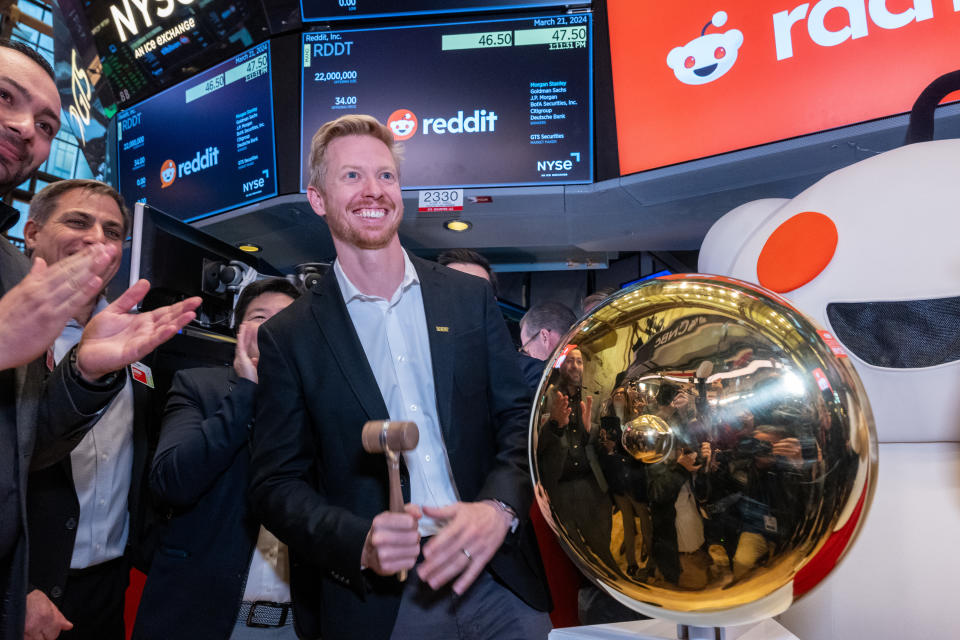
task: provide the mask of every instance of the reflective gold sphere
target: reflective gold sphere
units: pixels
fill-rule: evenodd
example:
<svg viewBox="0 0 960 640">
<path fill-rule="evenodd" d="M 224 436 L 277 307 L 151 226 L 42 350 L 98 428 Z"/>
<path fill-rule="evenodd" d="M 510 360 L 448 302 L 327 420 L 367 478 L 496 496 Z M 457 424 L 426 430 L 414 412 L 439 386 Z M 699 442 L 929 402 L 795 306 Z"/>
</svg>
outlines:
<svg viewBox="0 0 960 640">
<path fill-rule="evenodd" d="M 641 613 L 697 626 L 725 626 L 749 623 L 781 612 L 825 577 L 852 544 L 865 518 L 876 483 L 877 448 L 872 413 L 858 376 L 838 343 L 779 296 L 748 283 L 716 276 L 686 275 L 650 280 L 615 294 L 573 327 L 547 364 L 530 424 L 531 468 L 539 506 L 570 557 L 587 576 L 615 598 Z"/>
<path fill-rule="evenodd" d="M 627 422 L 622 428 L 621 444 L 625 451 L 635 459 L 648 464 L 659 462 L 672 453 L 673 439 L 670 427 L 664 419 L 654 414 L 644 414 Z"/>
</svg>

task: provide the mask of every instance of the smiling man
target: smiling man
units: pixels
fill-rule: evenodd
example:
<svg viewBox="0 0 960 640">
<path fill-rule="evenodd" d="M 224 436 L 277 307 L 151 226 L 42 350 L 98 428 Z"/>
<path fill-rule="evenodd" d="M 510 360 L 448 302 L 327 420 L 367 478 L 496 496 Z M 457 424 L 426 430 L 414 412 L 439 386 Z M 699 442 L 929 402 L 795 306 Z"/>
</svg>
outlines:
<svg viewBox="0 0 960 640">
<path fill-rule="evenodd" d="M 308 198 L 315 212 L 327 221 L 338 255 L 333 267 L 313 290 L 262 326 L 259 335 L 261 380 L 253 439 L 251 501 L 265 525 L 290 547 L 295 625 L 301 638 L 545 638 L 549 629 L 549 603 L 532 529 L 521 525 L 533 501 L 525 445 L 531 398 L 519 375 L 517 356 L 488 284 L 479 279 L 406 254 L 396 232 L 404 214 L 392 132 L 370 116 L 350 115 L 324 125 L 313 137 Z M 360 433 L 366 420 L 414 420 L 421 434 L 417 448 L 404 454 L 403 485 L 406 512 L 388 513 L 388 483 L 383 457 L 363 452 Z M 416 567 L 404 584 L 394 574 Z"/>
<path fill-rule="evenodd" d="M 99 181 L 74 179 L 54 183 L 39 192 L 31 202 L 28 219 L 24 228 L 27 257 L 40 257 L 49 265 L 80 252 L 88 246 L 101 245 L 116 249 L 103 277 L 104 282 L 109 282 L 117 272 L 121 261 L 122 244 L 130 225 L 130 213 L 118 192 L 108 185 Z M 99 296 L 91 296 L 75 318 L 84 325 L 90 317 Z"/>
<path fill-rule="evenodd" d="M 140 559 L 140 538 L 145 522 L 145 471 L 149 462 L 146 428 L 147 388 L 127 376 L 118 392 L 70 454 L 51 466 L 30 472 L 27 496 L 27 521 L 31 538 L 29 576 L 32 589 L 27 596 L 25 640 L 44 640 L 57 637 L 123 640 L 124 634 L 123 605 L 131 562 Z M 120 195 L 109 185 L 91 180 L 66 180 L 51 184 L 33 197 L 24 233 L 28 256 L 54 265 L 92 246 L 107 247 L 113 257 L 102 277 L 107 283 L 119 269 L 122 244 L 129 226 L 130 215 Z M 47 366 L 51 369 L 70 353 L 93 318 L 109 308 L 102 295 L 94 294 L 75 314 L 48 351 Z"/>
<path fill-rule="evenodd" d="M 100 247 L 93 247 L 50 269 L 44 264 L 35 264 L 31 273 L 29 263 L 17 249 L 0 238 L 0 423 L 4 422 L 3 411 L 13 397 L 13 381 L 13 369 L 29 362 L 40 354 L 60 331 L 66 321 L 104 282 L 101 276 L 112 258 Z M 0 233 L 15 225 L 20 213 L 1 199 L 29 177 L 47 159 L 52 141 L 60 127 L 60 101 L 51 67 L 41 55 L 22 43 L 0 37 Z M 0 558 L 4 557 L 5 543 L 9 541 L 8 531 L 0 525 Z M 5 478 L 0 477 L 0 487 L 6 486 Z"/>
<path fill-rule="evenodd" d="M 27 596 L 25 639 L 30 640 L 52 638 L 76 626 L 73 637 L 123 638 L 122 605 L 129 567 L 118 560 L 124 557 L 131 523 L 139 522 L 127 512 L 132 489 L 139 494 L 146 453 L 146 437 L 134 439 L 134 404 L 132 383 L 128 379 L 121 391 L 74 450 L 58 464 L 30 473 L 26 513 L 31 537 L 29 580 L 33 588 Z M 102 279 L 108 283 L 119 268 L 122 244 L 130 216 L 120 195 L 110 186 L 93 180 L 65 180 L 48 186 L 33 198 L 24 231 L 27 255 L 54 264 L 96 244 L 112 248 L 115 253 Z M 76 343 L 95 310 L 103 310 L 107 304 L 101 295 L 92 295 L 73 317 L 48 352 L 47 364 L 51 369 Z M 90 622 L 89 616 L 113 618 L 111 623 Z"/>
<path fill-rule="evenodd" d="M 51 144 L 60 127 L 60 99 L 54 82 L 37 59 L 39 55 L 22 45 L 18 47 L 0 46 L 0 130 L 0 195 L 4 194 L 28 178 L 48 157 Z"/>
</svg>

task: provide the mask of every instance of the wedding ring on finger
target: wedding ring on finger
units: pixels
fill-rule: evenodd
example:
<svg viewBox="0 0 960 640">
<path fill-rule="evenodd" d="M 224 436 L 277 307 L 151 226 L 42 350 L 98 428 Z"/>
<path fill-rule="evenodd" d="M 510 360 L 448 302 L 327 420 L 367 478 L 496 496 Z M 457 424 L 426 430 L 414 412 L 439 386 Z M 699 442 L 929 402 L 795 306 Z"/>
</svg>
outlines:
<svg viewBox="0 0 960 640">
<path fill-rule="evenodd" d="M 470 553 L 466 548 L 462 548 L 462 551 L 468 560 L 468 561 L 472 560 L 471 554 Z"/>
</svg>

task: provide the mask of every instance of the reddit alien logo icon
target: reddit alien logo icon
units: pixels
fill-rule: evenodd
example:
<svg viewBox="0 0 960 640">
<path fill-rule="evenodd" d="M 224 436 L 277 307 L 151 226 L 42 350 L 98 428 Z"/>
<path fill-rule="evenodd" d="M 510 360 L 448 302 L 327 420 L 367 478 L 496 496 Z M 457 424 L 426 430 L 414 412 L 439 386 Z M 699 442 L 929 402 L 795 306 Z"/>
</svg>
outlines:
<svg viewBox="0 0 960 640">
<path fill-rule="evenodd" d="M 176 163 L 171 159 L 169 159 L 162 164 L 160 173 L 161 177 L 161 188 L 165 188 L 171 185 L 175 180 L 177 173 Z"/>
<path fill-rule="evenodd" d="M 683 46 L 672 49 L 667 57 L 667 64 L 674 72 L 678 80 L 689 85 L 702 85 L 713 81 L 724 75 L 732 68 L 738 57 L 738 51 L 743 42 L 743 35 L 740 30 L 732 29 L 725 32 L 705 34 L 710 25 L 720 28 L 727 22 L 727 14 L 723 11 L 717 11 L 701 31 L 701 36 L 692 40 Z"/>
<path fill-rule="evenodd" d="M 395 140 L 400 141 L 406 140 L 412 137 L 415 133 L 418 127 L 418 120 L 414 113 L 408 109 L 398 109 L 391 114 L 388 119 L 387 125 L 394 135 Z"/>
</svg>

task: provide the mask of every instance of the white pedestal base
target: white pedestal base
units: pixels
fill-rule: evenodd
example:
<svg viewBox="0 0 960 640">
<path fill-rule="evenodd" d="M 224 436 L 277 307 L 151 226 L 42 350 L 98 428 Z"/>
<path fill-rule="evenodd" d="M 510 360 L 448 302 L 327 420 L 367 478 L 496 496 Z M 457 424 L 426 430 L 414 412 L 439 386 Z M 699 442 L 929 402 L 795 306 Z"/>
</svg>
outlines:
<svg viewBox="0 0 960 640">
<path fill-rule="evenodd" d="M 677 640 L 677 624 L 666 620 L 651 619 L 645 620 L 611 624 L 554 629 L 549 635 L 549 640 Z M 725 640 L 798 640 L 798 638 L 771 618 L 757 623 L 725 628 Z"/>
</svg>

